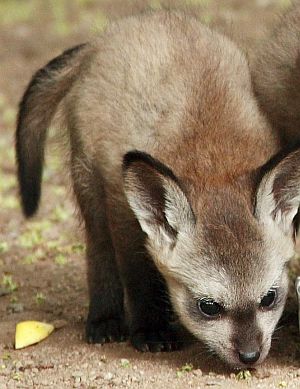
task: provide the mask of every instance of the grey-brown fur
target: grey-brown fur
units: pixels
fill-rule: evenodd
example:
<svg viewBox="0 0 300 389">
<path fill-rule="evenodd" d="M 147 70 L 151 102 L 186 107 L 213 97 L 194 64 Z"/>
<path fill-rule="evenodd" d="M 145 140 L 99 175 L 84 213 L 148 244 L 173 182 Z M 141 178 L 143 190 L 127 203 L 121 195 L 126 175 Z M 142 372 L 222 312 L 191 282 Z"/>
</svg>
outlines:
<svg viewBox="0 0 300 389">
<path fill-rule="evenodd" d="M 281 17 L 273 31 L 265 40 L 255 52 L 252 61 L 252 71 L 255 91 L 261 106 L 271 121 L 273 126 L 278 132 L 284 146 L 291 146 L 300 142 L 300 37 L 300 1 L 296 0 L 284 15 Z"/>
<path fill-rule="evenodd" d="M 275 163 L 271 169 L 263 165 L 279 150 L 279 142 L 259 110 L 252 91 L 249 69 L 244 56 L 228 39 L 201 25 L 197 20 L 179 13 L 160 12 L 129 18 L 111 25 L 103 35 L 88 45 L 66 64 L 67 76 L 61 77 L 63 69 L 48 78 L 61 93 L 55 95 L 42 81 L 39 90 L 39 102 L 32 108 L 31 100 L 23 99 L 21 111 L 26 112 L 26 121 L 20 116 L 17 137 L 17 148 L 21 189 L 26 214 L 26 200 L 36 189 L 22 183 L 23 164 L 30 167 L 26 174 L 35 176 L 34 166 L 38 143 L 43 151 L 45 138 L 36 127 L 37 120 L 43 122 L 42 131 L 49 122 L 49 116 L 44 120 L 43 100 L 53 98 L 56 103 L 61 95 L 70 143 L 70 166 L 74 190 L 85 224 L 86 230 L 90 307 L 87 325 L 87 338 L 92 342 L 118 341 L 126 337 L 128 325 L 131 343 L 141 351 L 173 350 L 179 343 L 171 323 L 174 310 L 182 324 L 231 365 L 240 366 L 262 361 L 268 353 L 272 333 L 283 309 L 287 288 L 285 264 L 293 252 L 293 226 L 290 220 L 297 208 L 297 193 L 285 198 L 283 208 L 280 196 L 275 198 L 272 193 L 274 182 L 278 183 L 282 168 L 286 169 L 289 163 Z M 222 306 L 222 314 L 210 320 L 197 309 L 202 298 L 211 298 Z M 265 310 L 259 305 L 271 287 L 277 288 L 278 296 L 274 308 Z M 293 178 L 283 183 L 279 191 L 287 192 Z M 290 157 L 293 164 L 300 157 L 294 153 Z"/>
</svg>

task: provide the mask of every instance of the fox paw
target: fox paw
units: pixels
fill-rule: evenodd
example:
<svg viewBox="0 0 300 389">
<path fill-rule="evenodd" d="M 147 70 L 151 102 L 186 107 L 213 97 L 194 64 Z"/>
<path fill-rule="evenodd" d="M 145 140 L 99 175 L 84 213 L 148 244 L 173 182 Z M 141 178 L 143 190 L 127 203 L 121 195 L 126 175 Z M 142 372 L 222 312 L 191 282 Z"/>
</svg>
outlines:
<svg viewBox="0 0 300 389">
<path fill-rule="evenodd" d="M 159 330 L 155 331 L 151 330 L 138 330 L 133 333 L 130 338 L 132 344 L 138 351 L 145 352 L 149 351 L 152 352 L 158 352 L 163 351 L 165 352 L 178 350 L 181 344 L 175 331 L 171 329 L 166 329 L 164 330 Z"/>
<path fill-rule="evenodd" d="M 126 340 L 128 336 L 126 327 L 123 320 L 117 319 L 108 319 L 106 320 L 88 321 L 86 325 L 86 336 L 88 343 L 98 343 L 102 344 L 112 342 L 122 342 Z"/>
</svg>

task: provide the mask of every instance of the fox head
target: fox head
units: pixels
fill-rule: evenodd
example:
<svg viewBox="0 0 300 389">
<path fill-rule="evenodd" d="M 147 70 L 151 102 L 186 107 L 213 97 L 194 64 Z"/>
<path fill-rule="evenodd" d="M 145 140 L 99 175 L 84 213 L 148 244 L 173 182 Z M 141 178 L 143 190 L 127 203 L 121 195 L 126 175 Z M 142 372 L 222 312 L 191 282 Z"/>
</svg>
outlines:
<svg viewBox="0 0 300 389">
<path fill-rule="evenodd" d="M 295 151 L 275 162 L 267 164 L 255 173 L 257 178 L 251 181 L 251 201 L 247 200 L 243 188 L 225 184 L 210 188 L 189 187 L 183 178 L 176 177 L 172 170 L 147 154 L 139 152 L 128 152 L 124 159 L 124 187 L 128 202 L 147 237 L 147 247 L 154 262 L 166 281 L 173 306 L 182 324 L 197 338 L 206 343 L 210 350 L 234 367 L 244 367 L 261 363 L 269 352 L 273 332 L 283 310 L 287 294 L 288 284 L 286 264 L 294 252 L 295 222 L 300 201 L 300 151 Z"/>
</svg>

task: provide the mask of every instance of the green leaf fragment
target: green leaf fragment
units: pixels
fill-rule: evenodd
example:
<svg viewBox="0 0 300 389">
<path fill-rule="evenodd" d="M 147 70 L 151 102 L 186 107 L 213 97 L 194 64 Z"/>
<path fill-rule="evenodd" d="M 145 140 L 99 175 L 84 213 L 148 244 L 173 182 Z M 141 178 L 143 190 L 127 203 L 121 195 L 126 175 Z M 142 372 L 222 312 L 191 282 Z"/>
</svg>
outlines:
<svg viewBox="0 0 300 389">
<path fill-rule="evenodd" d="M 67 220 L 70 216 L 70 214 L 67 210 L 60 206 L 57 206 L 54 210 L 51 217 L 51 220 L 58 222 Z"/>
<path fill-rule="evenodd" d="M 9 246 L 7 242 L 0 242 L 0 254 L 3 253 L 7 252 L 9 250 Z"/>
<path fill-rule="evenodd" d="M 39 293 L 36 293 L 35 298 L 36 303 L 39 305 L 43 304 L 44 303 L 46 299 L 45 295 L 41 292 L 37 292 Z"/>
<path fill-rule="evenodd" d="M 39 245 L 43 242 L 43 238 L 42 233 L 40 230 L 41 229 L 33 229 L 29 231 L 27 231 L 20 236 L 19 241 L 20 245 L 25 248 L 31 248 L 35 246 Z"/>
<path fill-rule="evenodd" d="M 251 378 L 251 372 L 248 370 L 243 370 L 239 371 L 236 375 L 236 379 L 239 380 L 247 380 Z"/>
<path fill-rule="evenodd" d="M 282 381 L 278 384 L 279 388 L 286 388 L 288 385 L 286 381 Z"/>
<path fill-rule="evenodd" d="M 7 209 L 15 209 L 19 207 L 19 202 L 15 196 L 9 195 L 0 195 L 0 199 L 1 207 Z"/>
<path fill-rule="evenodd" d="M 4 353 L 1 357 L 2 360 L 5 361 L 10 360 L 12 358 L 10 354 L 8 353 Z"/>
<path fill-rule="evenodd" d="M 122 358 L 120 362 L 121 367 L 126 368 L 130 367 L 130 361 L 128 359 Z"/>
<path fill-rule="evenodd" d="M 85 245 L 80 243 L 76 244 L 73 244 L 71 247 L 72 252 L 78 254 L 83 253 L 85 250 Z"/>
<path fill-rule="evenodd" d="M 67 259 L 66 256 L 60 253 L 61 254 L 58 254 L 55 258 L 55 263 L 61 266 L 63 266 L 67 263 Z"/>
<path fill-rule="evenodd" d="M 2 285 L 10 291 L 8 292 L 13 292 L 17 290 L 18 288 L 18 287 L 17 283 L 13 280 L 11 275 L 3 275 L 2 280 Z"/>
<path fill-rule="evenodd" d="M 178 378 L 179 378 L 183 376 L 183 374 L 191 372 L 193 369 L 193 365 L 188 363 L 184 365 L 176 372 L 177 379 Z"/>
</svg>

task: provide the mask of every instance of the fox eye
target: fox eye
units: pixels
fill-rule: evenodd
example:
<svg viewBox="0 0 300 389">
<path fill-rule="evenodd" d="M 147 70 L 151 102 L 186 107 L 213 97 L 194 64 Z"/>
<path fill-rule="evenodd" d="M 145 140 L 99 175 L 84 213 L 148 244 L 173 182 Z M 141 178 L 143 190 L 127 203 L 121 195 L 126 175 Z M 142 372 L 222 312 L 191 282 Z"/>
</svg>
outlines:
<svg viewBox="0 0 300 389">
<path fill-rule="evenodd" d="M 277 289 L 275 288 L 271 288 L 267 293 L 261 300 L 260 305 L 260 307 L 265 308 L 272 308 L 276 300 L 277 294 Z"/>
<path fill-rule="evenodd" d="M 198 308 L 203 315 L 210 318 L 214 318 L 219 317 L 222 311 L 223 311 L 223 307 L 212 299 L 210 298 L 203 298 L 199 300 L 198 299 L 197 305 L 198 303 Z"/>
</svg>

